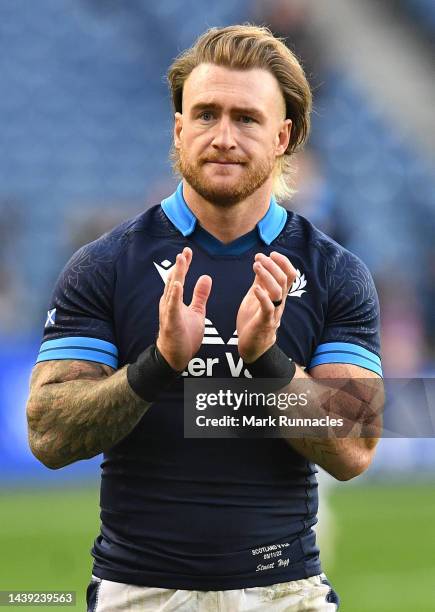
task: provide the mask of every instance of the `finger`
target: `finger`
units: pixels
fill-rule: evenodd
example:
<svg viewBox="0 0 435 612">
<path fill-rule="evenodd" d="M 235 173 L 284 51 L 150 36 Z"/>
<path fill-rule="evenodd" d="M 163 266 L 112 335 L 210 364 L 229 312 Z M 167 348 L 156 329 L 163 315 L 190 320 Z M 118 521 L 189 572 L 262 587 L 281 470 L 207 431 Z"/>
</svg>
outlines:
<svg viewBox="0 0 435 612">
<path fill-rule="evenodd" d="M 189 264 L 192 257 L 190 248 L 185 248 L 182 253 L 177 254 L 176 261 L 173 271 L 172 281 L 175 282 L 175 281 L 180 282 L 183 287 Z"/>
<path fill-rule="evenodd" d="M 293 283 L 297 275 L 296 270 L 288 258 L 280 253 L 274 251 L 270 253 L 270 257 L 283 271 L 287 277 L 287 289 L 289 289 Z"/>
<path fill-rule="evenodd" d="M 274 311 L 275 309 L 266 290 L 261 287 L 257 285 L 254 289 L 254 293 L 259 301 L 264 320 L 265 322 L 270 324 L 274 323 Z"/>
<path fill-rule="evenodd" d="M 256 285 L 259 285 L 268 292 L 270 299 L 274 301 L 283 299 L 283 289 L 274 277 L 260 262 L 256 261 L 253 266 L 254 271 L 257 277 L 257 281 Z"/>
<path fill-rule="evenodd" d="M 273 276 L 277 281 L 281 287 L 284 295 L 284 293 L 287 287 L 287 275 L 277 262 L 276 262 L 271 258 L 262 253 L 256 253 L 255 260 L 260 262 Z"/>
<path fill-rule="evenodd" d="M 168 302 L 169 300 L 173 285 L 175 281 L 181 282 L 182 286 L 184 283 L 185 273 L 184 268 L 186 264 L 185 258 L 183 253 L 177 254 L 175 263 L 170 272 L 168 276 L 164 293 L 165 301 Z"/>
<path fill-rule="evenodd" d="M 187 271 L 189 269 L 191 261 L 192 261 L 192 256 L 193 256 L 191 248 L 187 247 L 186 246 L 183 250 L 183 254 L 186 260 L 187 267 Z"/>
<path fill-rule="evenodd" d="M 192 259 L 192 252 L 191 248 L 187 247 L 184 247 L 182 254 L 183 258 L 184 258 L 182 271 L 183 273 L 183 277 L 182 279 L 178 279 L 184 286 L 184 281 L 190 266 Z"/>
<path fill-rule="evenodd" d="M 212 285 L 212 280 L 210 276 L 206 275 L 202 275 L 198 280 L 194 288 L 192 300 L 189 307 L 193 310 L 202 314 L 206 313 L 205 312 L 206 304 L 210 294 Z"/>
<path fill-rule="evenodd" d="M 166 303 L 168 300 L 169 293 L 172 287 L 172 283 L 176 280 L 180 282 L 184 287 L 184 282 L 188 268 L 189 268 L 192 258 L 192 251 L 189 247 L 185 247 L 181 254 L 177 254 L 175 264 L 172 268 L 168 275 L 165 285 L 163 296 Z"/>
<path fill-rule="evenodd" d="M 173 281 L 169 294 L 167 304 L 167 315 L 172 323 L 179 311 L 180 304 L 182 303 L 183 295 L 183 287 L 179 281 Z"/>
<path fill-rule="evenodd" d="M 175 281 L 182 282 L 184 281 L 186 264 L 186 259 L 183 253 L 179 253 L 176 257 L 176 263 L 173 269 L 172 280 L 174 283 Z"/>
<path fill-rule="evenodd" d="M 172 278 L 172 270 L 171 270 L 168 275 L 164 286 L 163 297 L 164 301 L 167 301 L 168 293 L 170 289 Z"/>
</svg>

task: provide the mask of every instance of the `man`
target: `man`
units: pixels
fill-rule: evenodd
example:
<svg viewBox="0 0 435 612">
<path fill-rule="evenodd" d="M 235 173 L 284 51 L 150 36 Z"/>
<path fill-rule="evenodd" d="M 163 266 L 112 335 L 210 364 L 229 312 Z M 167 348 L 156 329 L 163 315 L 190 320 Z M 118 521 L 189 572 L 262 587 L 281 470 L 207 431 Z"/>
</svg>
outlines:
<svg viewBox="0 0 435 612">
<path fill-rule="evenodd" d="M 34 455 L 53 470 L 103 452 L 101 496 L 101 534 L 95 539 L 93 576 L 88 591 L 88 609 L 100 612 L 123 610 L 337 610 L 337 598 L 321 571 L 314 533 L 317 504 L 315 462 L 342 481 L 356 476 L 369 466 L 377 440 L 372 437 L 273 439 L 185 439 L 183 435 L 183 376 L 284 378 L 291 390 L 293 378 L 317 384 L 319 397 L 309 405 L 310 415 L 353 410 L 352 397 L 370 407 L 371 391 L 359 391 L 361 397 L 337 393 L 328 409 L 321 404 L 325 385 L 315 379 L 371 380 L 380 378 L 378 301 L 371 277 L 362 262 L 312 226 L 307 220 L 280 207 L 274 197 L 288 194 L 287 178 L 291 153 L 308 138 L 311 95 L 304 73 L 293 54 L 265 28 L 233 26 L 209 31 L 173 63 L 168 75 L 175 112 L 173 158 L 183 179 L 175 194 L 78 251 L 62 272 L 53 295 L 27 406 L 30 444 Z"/>
</svg>

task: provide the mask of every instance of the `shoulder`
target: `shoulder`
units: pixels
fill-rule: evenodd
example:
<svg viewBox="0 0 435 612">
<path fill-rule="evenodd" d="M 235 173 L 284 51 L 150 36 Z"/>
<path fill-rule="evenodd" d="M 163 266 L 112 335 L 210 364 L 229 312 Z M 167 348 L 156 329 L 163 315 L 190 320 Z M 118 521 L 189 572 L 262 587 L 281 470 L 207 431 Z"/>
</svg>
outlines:
<svg viewBox="0 0 435 612">
<path fill-rule="evenodd" d="M 302 215 L 289 211 L 287 221 L 280 235 L 276 240 L 276 244 L 285 247 L 297 247 L 322 261 L 327 273 L 329 288 L 339 288 L 345 279 L 353 280 L 363 286 L 372 284 L 372 277 L 365 263 L 355 254 L 337 242 L 318 228 Z"/>
<path fill-rule="evenodd" d="M 132 244 L 138 234 L 146 234 L 153 236 L 165 235 L 175 230 L 162 211 L 160 204 L 153 206 L 134 217 L 124 221 L 113 229 L 91 242 L 83 246 L 74 253 L 63 270 L 68 272 L 70 282 L 84 274 L 113 269 L 118 259 Z"/>
<path fill-rule="evenodd" d="M 331 260 L 338 258 L 346 249 L 332 238 L 319 229 L 311 222 L 303 216 L 290 210 L 287 210 L 287 220 L 281 232 L 274 243 L 283 247 L 290 246 L 298 246 L 299 248 L 312 249 L 319 251 L 322 257 L 326 259 Z"/>
</svg>

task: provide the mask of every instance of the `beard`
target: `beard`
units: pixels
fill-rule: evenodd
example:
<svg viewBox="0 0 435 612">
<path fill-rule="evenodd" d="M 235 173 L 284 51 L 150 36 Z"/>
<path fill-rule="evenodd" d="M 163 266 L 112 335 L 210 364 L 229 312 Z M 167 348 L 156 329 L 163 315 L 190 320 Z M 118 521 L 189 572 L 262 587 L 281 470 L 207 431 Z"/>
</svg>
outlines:
<svg viewBox="0 0 435 612">
<path fill-rule="evenodd" d="M 258 161 L 254 164 L 247 165 L 246 162 L 240 160 L 240 163 L 244 165 L 244 169 L 240 178 L 231 185 L 220 184 L 214 184 L 214 181 L 207 178 L 202 170 L 207 160 L 200 159 L 194 162 L 191 161 L 182 147 L 180 150 L 174 148 L 173 153 L 173 158 L 175 163 L 175 167 L 194 190 L 207 201 L 214 205 L 221 207 L 231 207 L 246 199 L 262 186 L 271 175 L 273 171 L 275 163 L 274 159 L 266 158 Z M 228 161 L 239 162 L 239 159 L 229 158 Z M 208 161 L 212 160 L 212 157 L 207 157 Z"/>
</svg>

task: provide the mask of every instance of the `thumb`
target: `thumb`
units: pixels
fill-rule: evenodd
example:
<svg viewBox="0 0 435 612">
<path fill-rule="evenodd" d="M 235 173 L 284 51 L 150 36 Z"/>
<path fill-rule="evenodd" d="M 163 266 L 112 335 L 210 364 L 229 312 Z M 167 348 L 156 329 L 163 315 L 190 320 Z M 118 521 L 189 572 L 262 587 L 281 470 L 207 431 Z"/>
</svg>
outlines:
<svg viewBox="0 0 435 612">
<path fill-rule="evenodd" d="M 193 310 L 201 314 L 204 314 L 207 301 L 210 294 L 211 289 L 212 285 L 212 280 L 210 276 L 206 275 L 202 275 L 198 280 L 194 288 L 192 300 L 189 307 Z"/>
</svg>

